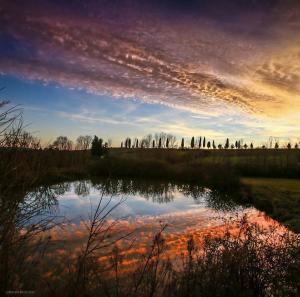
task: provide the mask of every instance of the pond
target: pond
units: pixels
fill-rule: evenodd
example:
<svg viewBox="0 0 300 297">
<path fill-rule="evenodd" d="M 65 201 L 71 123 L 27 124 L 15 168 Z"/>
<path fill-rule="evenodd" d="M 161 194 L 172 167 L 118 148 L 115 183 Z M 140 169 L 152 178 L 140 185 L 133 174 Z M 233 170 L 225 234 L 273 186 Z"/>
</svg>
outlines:
<svg viewBox="0 0 300 297">
<path fill-rule="evenodd" d="M 197 185 L 164 183 L 160 182 L 149 182 L 138 180 L 126 180 L 111 179 L 92 181 L 88 180 L 64 183 L 51 186 L 42 186 L 26 195 L 24 201 L 25 205 L 33 205 L 37 210 L 25 223 L 29 225 L 48 224 L 47 233 L 55 243 L 52 251 L 56 256 L 79 252 L 87 239 L 90 226 L 96 212 L 98 221 L 104 220 L 100 230 L 106 235 L 101 253 L 103 259 L 111 251 L 110 247 L 117 244 L 121 250 L 126 251 L 132 261 L 149 247 L 155 235 L 163 229 L 164 236 L 168 247 L 167 255 L 176 258 L 185 250 L 188 239 L 192 236 L 196 238 L 203 238 L 203 235 L 216 234 L 222 230 L 226 221 L 233 218 L 240 218 L 245 215 L 252 221 L 262 224 L 268 224 L 270 220 L 262 213 L 252 207 L 241 206 L 235 202 L 234 196 Z M 128 259 L 128 264 L 132 263 Z"/>
<path fill-rule="evenodd" d="M 296 284 L 293 263 L 298 263 L 299 238 L 255 208 L 241 203 L 242 197 L 237 191 L 225 192 L 195 184 L 149 181 L 134 179 L 94 179 L 60 183 L 52 185 L 41 185 L 35 188 L 8 188 L 1 200 L 0 232 L 3 248 L 0 248 L 1 268 L 6 270 L 10 278 L 4 286 L 10 290 L 34 292 L 39 296 L 165 296 L 165 289 L 176 287 L 179 279 L 184 292 L 192 274 L 205 292 L 221 283 L 235 287 L 235 283 L 246 283 L 244 279 L 236 281 L 232 274 L 240 275 L 240 271 L 246 271 L 247 282 L 252 280 L 252 271 L 262 271 L 260 277 L 269 276 L 265 281 L 267 288 L 281 280 L 283 273 L 289 277 L 284 278 L 289 281 L 287 288 L 294 288 Z M 159 291 L 156 295 L 148 294 L 154 280 Z M 167 296 L 179 296 L 172 293 Z M 243 286 L 239 292 L 243 292 Z"/>
<path fill-rule="evenodd" d="M 78 225 L 83 220 L 88 219 L 90 214 L 98 205 L 101 199 L 102 206 L 108 204 L 108 208 L 115 208 L 110 213 L 108 218 L 118 220 L 127 220 L 131 222 L 138 219 L 157 219 L 175 216 L 183 216 L 189 214 L 200 214 L 204 216 L 209 220 L 218 213 L 223 215 L 228 214 L 239 213 L 246 210 L 245 208 L 235 203 L 229 196 L 216 191 L 194 185 L 183 184 L 159 183 L 152 183 L 139 181 L 125 180 L 111 180 L 92 182 L 88 180 L 58 184 L 46 187 L 40 187 L 26 195 L 25 199 L 28 203 L 39 201 L 44 208 L 44 215 L 55 215 L 58 219 L 62 217 Z"/>
</svg>

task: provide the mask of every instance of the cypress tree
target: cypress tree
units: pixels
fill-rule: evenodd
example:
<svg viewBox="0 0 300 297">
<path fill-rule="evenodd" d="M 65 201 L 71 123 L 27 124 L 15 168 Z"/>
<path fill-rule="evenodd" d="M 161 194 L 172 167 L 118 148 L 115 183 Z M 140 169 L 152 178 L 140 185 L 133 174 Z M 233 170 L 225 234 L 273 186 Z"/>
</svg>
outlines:
<svg viewBox="0 0 300 297">
<path fill-rule="evenodd" d="M 228 149 L 229 147 L 229 139 L 227 137 L 225 145 L 225 149 Z"/>
<path fill-rule="evenodd" d="M 161 148 L 162 144 L 162 141 L 160 137 L 159 139 L 159 143 L 158 147 Z"/>
<path fill-rule="evenodd" d="M 182 150 L 184 147 L 184 138 L 182 138 L 181 145 Z"/>
<path fill-rule="evenodd" d="M 204 136 L 203 141 L 203 148 L 205 148 L 206 144 L 206 138 Z"/>
<path fill-rule="evenodd" d="M 105 154 L 106 152 L 106 148 L 103 147 L 103 141 L 100 137 L 100 139 L 95 135 L 91 145 L 91 152 L 92 156 L 96 156 L 99 157 Z"/>
<path fill-rule="evenodd" d="M 91 147 L 91 152 L 92 156 L 97 156 L 99 151 L 99 140 L 97 136 L 95 135 L 92 142 Z"/>
<path fill-rule="evenodd" d="M 169 148 L 169 138 L 167 138 L 166 143 L 166 148 Z"/>
<path fill-rule="evenodd" d="M 199 150 L 201 148 L 202 142 L 202 137 L 200 137 L 199 140 Z"/>
<path fill-rule="evenodd" d="M 194 135 L 191 140 L 191 147 L 193 150 L 194 146 Z"/>
</svg>

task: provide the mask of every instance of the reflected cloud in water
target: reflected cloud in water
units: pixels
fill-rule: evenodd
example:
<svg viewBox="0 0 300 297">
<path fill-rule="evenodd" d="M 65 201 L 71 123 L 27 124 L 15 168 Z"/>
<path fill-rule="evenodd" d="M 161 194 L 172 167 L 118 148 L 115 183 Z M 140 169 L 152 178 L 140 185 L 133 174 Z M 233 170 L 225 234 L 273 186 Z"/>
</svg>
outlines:
<svg viewBox="0 0 300 297">
<path fill-rule="evenodd" d="M 88 219 L 88 215 L 93 207 L 96 207 L 102 195 L 104 203 L 110 201 L 111 205 L 118 203 L 121 198 L 125 200 L 110 215 L 110 219 L 118 219 L 126 217 L 126 219 L 131 221 L 143 218 L 152 218 L 159 219 L 163 217 L 181 214 L 183 218 L 187 213 L 204 214 L 208 217 L 215 216 L 215 211 L 240 211 L 241 207 L 236 204 L 229 196 L 216 191 L 201 187 L 197 185 L 146 182 L 138 180 L 104 180 L 100 181 L 80 181 L 51 186 L 52 187 L 40 187 L 34 191 L 26 195 L 25 201 L 34 199 L 42 204 L 49 200 L 54 203 L 51 205 L 45 205 L 45 211 L 50 210 L 59 215 L 64 216 L 73 223 L 78 224 L 83 220 Z"/>
<path fill-rule="evenodd" d="M 168 252 L 164 256 L 174 259 L 179 257 L 186 248 L 187 241 L 192 237 L 200 241 L 207 235 L 216 235 L 224 231 L 225 221 L 233 218 L 240 218 L 245 214 L 252 221 L 266 226 L 275 223 L 262 213 L 251 207 L 243 207 L 234 202 L 234 194 L 223 193 L 196 185 L 164 183 L 160 182 L 150 182 L 138 180 L 110 180 L 90 180 L 65 183 L 48 187 L 40 187 L 25 196 L 24 203 L 28 201 L 41 204 L 44 213 L 39 213 L 36 217 L 52 214 L 56 218 L 65 218 L 64 222 L 44 233 L 51 238 L 54 247 L 49 251 L 49 256 L 58 259 L 67 255 L 71 257 L 81 250 L 88 237 L 88 228 L 91 216 L 96 210 L 100 203 L 102 208 L 107 210 L 114 209 L 106 216 L 105 225 L 112 226 L 108 236 L 103 241 L 104 247 L 99 254 L 99 261 L 105 261 L 111 252 L 111 243 L 115 242 L 126 258 L 125 264 L 129 266 L 135 262 L 137 258 L 147 250 L 155 235 L 163 226 L 167 226 L 164 232 Z M 124 239 L 121 234 L 129 234 Z"/>
</svg>

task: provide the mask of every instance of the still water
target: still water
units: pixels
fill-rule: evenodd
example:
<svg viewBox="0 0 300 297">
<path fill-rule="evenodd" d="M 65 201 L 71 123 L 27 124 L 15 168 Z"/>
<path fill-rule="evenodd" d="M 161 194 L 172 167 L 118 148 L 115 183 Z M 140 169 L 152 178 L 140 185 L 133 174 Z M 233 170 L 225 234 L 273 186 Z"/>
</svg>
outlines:
<svg viewBox="0 0 300 297">
<path fill-rule="evenodd" d="M 210 234 L 217 234 L 222 228 L 226 220 L 247 215 L 250 220 L 263 224 L 269 221 L 263 214 L 254 208 L 242 206 L 235 202 L 234 196 L 196 185 L 149 182 L 137 180 L 111 180 L 91 181 L 87 180 L 60 184 L 39 188 L 27 194 L 24 200 L 29 205 L 41 205 L 40 210 L 30 219 L 29 224 L 49 221 L 53 226 L 47 231 L 56 244 L 56 253 L 62 255 L 79 251 L 86 239 L 90 224 L 94 214 L 98 211 L 100 219 L 104 219 L 102 232 L 108 228 L 106 234 L 113 244 L 116 244 L 130 256 L 129 265 L 136 255 L 145 252 L 156 233 L 164 227 L 164 234 L 170 253 L 173 257 L 179 256 L 185 248 L 187 240 L 192 236 L 197 239 Z M 103 257 L 108 253 L 109 249 L 103 249 Z"/>
<path fill-rule="evenodd" d="M 45 187 L 40 187 L 26 195 L 25 199 L 28 203 L 37 202 L 41 203 L 43 211 L 32 220 L 37 220 L 44 216 L 51 216 L 58 222 L 63 218 L 67 221 L 80 226 L 81 222 L 89 219 L 91 215 L 100 203 L 102 208 L 106 207 L 110 212 L 107 217 L 107 219 L 122 221 L 134 222 L 138 220 L 163 220 L 167 222 L 172 218 L 180 218 L 181 221 L 187 220 L 189 216 L 198 216 L 204 219 L 209 223 L 218 217 L 223 217 L 241 214 L 247 212 L 256 212 L 253 208 L 241 206 L 237 203 L 227 194 L 196 185 L 163 183 L 144 182 L 139 180 L 135 181 L 129 180 L 109 180 L 91 181 L 87 180 L 59 184 Z"/>
</svg>

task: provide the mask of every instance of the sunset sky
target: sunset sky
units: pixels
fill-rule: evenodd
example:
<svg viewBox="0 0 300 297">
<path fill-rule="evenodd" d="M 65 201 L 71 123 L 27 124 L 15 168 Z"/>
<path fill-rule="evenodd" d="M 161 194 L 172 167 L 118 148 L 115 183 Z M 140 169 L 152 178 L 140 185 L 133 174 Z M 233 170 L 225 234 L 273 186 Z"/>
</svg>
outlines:
<svg viewBox="0 0 300 297">
<path fill-rule="evenodd" d="M 115 146 L 126 137 L 141 137 L 147 134 L 163 131 L 181 137 L 204 136 L 222 143 L 225 138 L 236 139 L 242 138 L 260 145 L 271 136 L 279 137 L 281 141 L 300 141 L 300 1 L 294 0 L 181 0 L 85 0 L 54 1 L 38 0 L 0 0 L 0 87 L 6 88 L 0 92 L 0 98 L 8 100 L 13 104 L 20 104 L 24 109 L 24 120 L 29 124 L 28 129 L 43 139 L 44 144 L 60 135 L 66 135 L 73 139 L 82 134 L 98 135 L 104 138 L 111 138 Z"/>
</svg>

